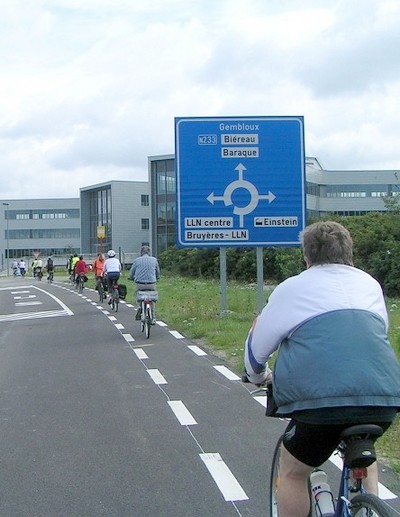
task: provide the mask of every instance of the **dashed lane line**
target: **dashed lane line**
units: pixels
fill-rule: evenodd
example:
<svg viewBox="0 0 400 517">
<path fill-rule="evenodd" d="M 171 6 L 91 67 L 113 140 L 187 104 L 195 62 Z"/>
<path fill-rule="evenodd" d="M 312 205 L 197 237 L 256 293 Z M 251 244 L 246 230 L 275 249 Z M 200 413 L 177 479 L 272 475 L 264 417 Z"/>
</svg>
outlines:
<svg viewBox="0 0 400 517">
<path fill-rule="evenodd" d="M 186 426 L 193 425 L 197 425 L 196 421 L 190 412 L 181 400 L 177 400 L 171 401 L 169 399 L 168 404 L 174 413 L 180 424 Z"/>
<path fill-rule="evenodd" d="M 223 460 L 219 453 L 203 453 L 199 455 L 220 490 L 226 501 L 241 501 L 249 499 L 247 495 Z"/>
</svg>

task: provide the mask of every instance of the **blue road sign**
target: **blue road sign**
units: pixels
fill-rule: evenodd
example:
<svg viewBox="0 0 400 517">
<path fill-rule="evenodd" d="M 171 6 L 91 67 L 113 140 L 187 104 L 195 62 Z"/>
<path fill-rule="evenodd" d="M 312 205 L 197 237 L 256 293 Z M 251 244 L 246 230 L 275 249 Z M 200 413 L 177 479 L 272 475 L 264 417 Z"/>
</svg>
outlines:
<svg viewBox="0 0 400 517">
<path fill-rule="evenodd" d="M 241 117 L 175 118 L 175 150 L 177 189 L 177 245 L 186 247 L 259 246 L 299 246 L 299 233 L 305 226 L 305 173 L 304 122 L 303 117 Z"/>
</svg>

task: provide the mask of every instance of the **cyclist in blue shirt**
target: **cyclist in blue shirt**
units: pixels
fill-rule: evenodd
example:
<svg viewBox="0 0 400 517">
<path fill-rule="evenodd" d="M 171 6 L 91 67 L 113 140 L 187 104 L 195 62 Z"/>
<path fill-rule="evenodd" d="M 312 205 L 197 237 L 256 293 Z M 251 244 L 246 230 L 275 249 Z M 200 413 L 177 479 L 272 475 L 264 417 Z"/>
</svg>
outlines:
<svg viewBox="0 0 400 517">
<path fill-rule="evenodd" d="M 130 279 L 136 283 L 136 291 L 143 290 L 156 290 L 156 283 L 160 276 L 160 269 L 158 261 L 155 257 L 151 256 L 151 251 L 149 246 L 145 245 L 141 247 L 140 256 L 135 259 L 130 270 Z M 140 308 L 136 314 L 136 319 L 140 320 Z"/>
</svg>

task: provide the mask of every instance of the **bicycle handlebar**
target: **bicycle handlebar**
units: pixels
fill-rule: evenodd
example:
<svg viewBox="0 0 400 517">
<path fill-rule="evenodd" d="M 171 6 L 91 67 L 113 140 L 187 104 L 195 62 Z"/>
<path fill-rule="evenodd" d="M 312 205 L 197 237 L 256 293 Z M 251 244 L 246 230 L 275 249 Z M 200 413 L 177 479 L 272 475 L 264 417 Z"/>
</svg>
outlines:
<svg viewBox="0 0 400 517">
<path fill-rule="evenodd" d="M 249 383 L 253 384 L 259 388 L 264 388 L 268 389 L 269 385 L 270 387 L 272 383 L 270 382 L 261 383 L 257 384 L 252 383 L 249 378 L 247 372 L 244 372 L 244 373 L 241 378 L 241 382 L 245 383 Z"/>
</svg>

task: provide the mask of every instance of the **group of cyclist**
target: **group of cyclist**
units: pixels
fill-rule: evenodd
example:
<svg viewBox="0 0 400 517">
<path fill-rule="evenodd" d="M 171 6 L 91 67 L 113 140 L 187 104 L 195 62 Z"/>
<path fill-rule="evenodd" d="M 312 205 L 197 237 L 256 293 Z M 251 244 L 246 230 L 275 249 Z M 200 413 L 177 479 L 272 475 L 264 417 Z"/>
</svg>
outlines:
<svg viewBox="0 0 400 517">
<path fill-rule="evenodd" d="M 54 268 L 53 257 L 49 256 L 44 267 L 43 265 L 43 260 L 39 257 L 33 260 L 30 267 L 33 277 L 39 280 L 41 280 L 43 276 L 43 272 L 46 268 L 48 275 L 53 274 Z M 26 261 L 22 259 L 18 262 L 13 260 L 12 267 L 14 276 L 20 276 L 25 277 L 27 270 Z"/>
<path fill-rule="evenodd" d="M 102 253 L 98 253 L 96 258 L 93 263 L 89 268 L 82 256 L 74 255 L 69 259 L 68 268 L 71 276 L 72 274 L 75 282 L 77 282 L 80 275 L 85 275 L 90 268 L 94 273 L 97 288 L 101 284 L 108 289 L 108 303 L 112 304 L 112 284 L 118 281 L 120 277 L 122 268 L 120 260 L 116 256 L 115 251 L 111 249 L 107 253 L 106 259 Z M 157 281 L 160 276 L 160 269 L 158 261 L 155 257 L 151 256 L 151 251 L 149 246 L 145 245 L 141 247 L 140 256 L 135 259 L 130 270 L 129 278 L 135 282 L 136 286 L 136 291 L 141 290 L 155 290 Z M 140 310 L 137 311 L 136 319 L 140 319 Z"/>
<path fill-rule="evenodd" d="M 92 269 L 94 273 L 96 282 L 96 286 L 98 289 L 101 283 L 104 288 L 106 284 L 109 295 L 108 304 L 112 303 L 111 291 L 112 293 L 112 283 L 117 282 L 120 276 L 122 267 L 120 262 L 116 255 L 115 251 L 111 249 L 107 253 L 107 260 L 102 253 L 98 253 L 97 257 L 92 265 Z"/>
</svg>

